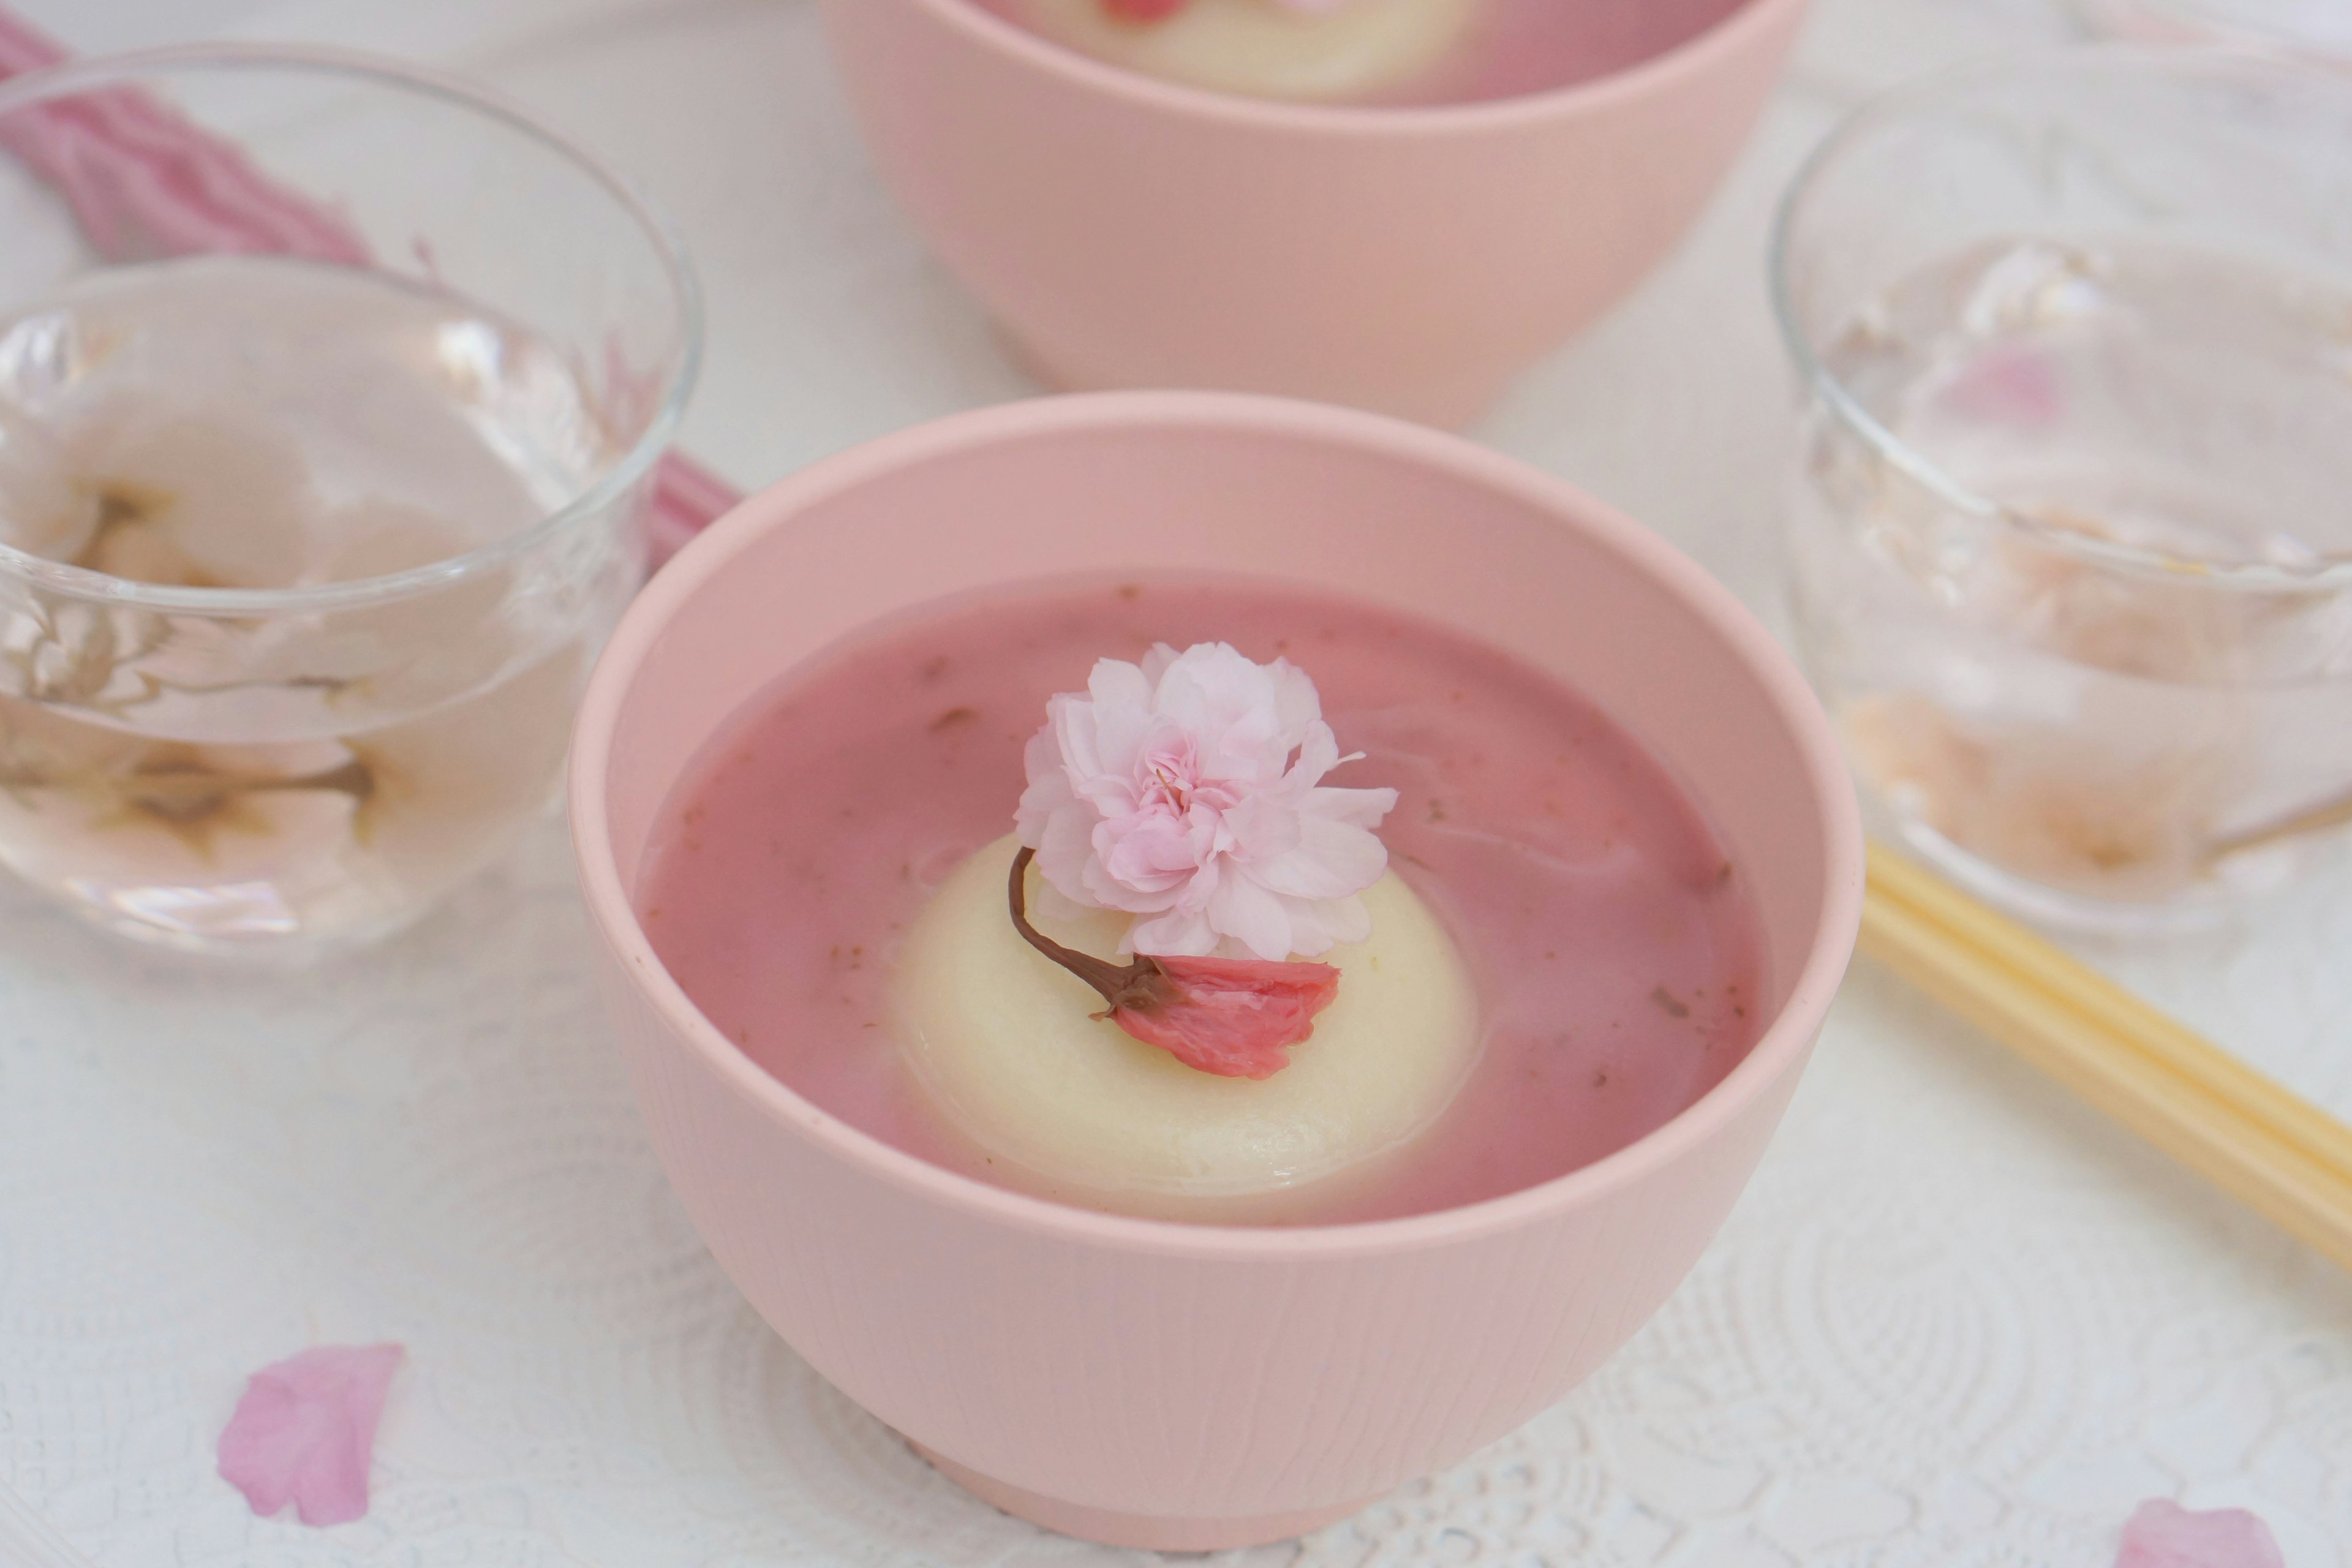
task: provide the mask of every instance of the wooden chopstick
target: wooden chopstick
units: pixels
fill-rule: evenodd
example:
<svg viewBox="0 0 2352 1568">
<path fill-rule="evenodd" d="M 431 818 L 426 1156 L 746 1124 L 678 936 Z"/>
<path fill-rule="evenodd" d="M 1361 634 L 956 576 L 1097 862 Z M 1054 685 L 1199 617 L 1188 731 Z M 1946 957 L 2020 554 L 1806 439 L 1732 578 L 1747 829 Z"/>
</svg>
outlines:
<svg viewBox="0 0 2352 1568">
<path fill-rule="evenodd" d="M 2352 1268 L 2352 1130 L 2034 934 L 1890 849 L 1873 844 L 1862 939 L 1863 950 L 2167 1153 L 2347 1268 Z"/>
</svg>

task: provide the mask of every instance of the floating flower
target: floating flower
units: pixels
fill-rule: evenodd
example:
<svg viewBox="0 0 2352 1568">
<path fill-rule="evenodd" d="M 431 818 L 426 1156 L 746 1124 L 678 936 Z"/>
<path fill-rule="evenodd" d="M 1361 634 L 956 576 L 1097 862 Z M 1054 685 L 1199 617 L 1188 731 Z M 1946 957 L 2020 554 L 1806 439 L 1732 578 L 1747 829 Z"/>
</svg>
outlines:
<svg viewBox="0 0 2352 1568">
<path fill-rule="evenodd" d="M 1193 957 L 1308 958 L 1370 935 L 1370 918 L 1359 895 L 1386 871 L 1387 851 L 1372 830 L 1397 801 L 1395 790 L 1330 788 L 1319 780 L 1343 759 L 1311 679 L 1285 659 L 1260 666 L 1223 643 L 1197 645 L 1182 653 L 1160 644 L 1138 665 L 1105 658 L 1094 668 L 1087 694 L 1060 694 L 1049 700 L 1047 725 L 1030 742 L 1017 824 L 1048 886 L 1077 905 L 1135 914 L 1120 952 Z"/>
<path fill-rule="evenodd" d="M 217 1465 L 221 1477 L 244 1493 L 256 1514 L 268 1518 L 292 1502 L 302 1523 L 319 1528 L 363 1519 L 369 1507 L 368 1471 L 388 1385 L 404 1353 L 397 1343 L 363 1347 L 316 1347 L 254 1373 L 218 1444 Z"/>
<path fill-rule="evenodd" d="M 2190 1511 L 2169 1500 L 2159 1499 L 2142 1503 L 2126 1523 L 2116 1568 L 2284 1568 L 2284 1557 L 2270 1529 L 2256 1516 L 2243 1510 Z"/>
</svg>

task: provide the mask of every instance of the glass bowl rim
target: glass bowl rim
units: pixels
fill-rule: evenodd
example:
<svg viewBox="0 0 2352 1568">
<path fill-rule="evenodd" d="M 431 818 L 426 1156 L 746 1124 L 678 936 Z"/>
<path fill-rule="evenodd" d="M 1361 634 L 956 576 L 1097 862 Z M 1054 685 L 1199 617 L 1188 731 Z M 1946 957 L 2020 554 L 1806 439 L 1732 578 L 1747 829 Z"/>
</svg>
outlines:
<svg viewBox="0 0 2352 1568">
<path fill-rule="evenodd" d="M 1806 394 L 1864 441 L 1880 459 L 1956 510 L 2023 537 L 2041 547 L 2105 567 L 2229 591 L 2302 594 L 2352 586 L 2352 551 L 2334 551 L 2305 564 L 2201 560 L 2095 536 L 2046 523 L 1968 487 L 1894 433 L 1822 362 L 1796 303 L 1791 260 L 1805 201 L 1851 146 L 1886 125 L 1901 122 L 1935 105 L 1964 103 L 1974 89 L 2030 77 L 2119 73 L 2147 77 L 2261 77 L 2339 95 L 2352 115 L 2352 78 L 2265 49 L 2096 42 L 2044 46 L 1948 66 L 1880 92 L 1846 114 L 1805 157 L 1777 202 L 1769 232 L 1767 283 L 1777 330 Z"/>
<path fill-rule="evenodd" d="M 638 437 L 593 483 L 534 522 L 467 552 L 394 574 L 289 588 L 241 589 L 142 584 L 42 557 L 0 542 L 0 574 L 48 592 L 110 607 L 229 617 L 334 612 L 411 598 L 478 577 L 523 556 L 604 509 L 646 477 L 671 443 L 700 371 L 704 347 L 704 303 L 698 280 L 676 225 L 622 176 L 572 138 L 520 106 L 456 76 L 366 52 L 317 46 L 233 42 L 172 46 L 62 61 L 0 81 L 0 117 L 58 98 L 179 72 L 254 70 L 343 79 L 403 95 L 432 99 L 513 131 L 572 165 L 605 192 L 638 229 L 667 280 L 679 337 L 678 351 L 656 406 Z"/>
</svg>

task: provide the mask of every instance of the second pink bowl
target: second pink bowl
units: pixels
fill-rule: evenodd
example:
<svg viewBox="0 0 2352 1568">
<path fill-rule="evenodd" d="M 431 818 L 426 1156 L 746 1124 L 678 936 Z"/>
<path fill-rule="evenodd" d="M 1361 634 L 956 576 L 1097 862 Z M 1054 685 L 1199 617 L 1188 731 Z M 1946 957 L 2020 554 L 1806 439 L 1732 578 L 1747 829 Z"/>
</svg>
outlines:
<svg viewBox="0 0 2352 1568">
<path fill-rule="evenodd" d="M 1343 403 L 1455 428 L 1482 414 L 1512 378 L 1613 305 L 1661 259 L 1703 207 L 1750 131 L 1802 16 L 1804 0 L 1751 0 L 1706 33 L 1632 68 L 1580 86 L 1489 102 L 1392 109 L 1277 104 L 1170 85 L 1106 65 L 1027 34 L 968 0 L 823 0 L 828 32 L 881 174 L 938 254 L 999 318 L 1039 375 L 1064 389 L 1192 385 L 1276 393 Z"/>
<path fill-rule="evenodd" d="M 1755 1167 L 1791 1092 L 1855 940 L 1864 875 L 1853 790 L 1827 721 L 1790 661 L 1729 594 L 1656 537 L 1556 479 L 1454 437 L 1368 415 L 1227 394 L 1133 394 L 1041 400 L 957 416 L 839 456 L 748 500 L 683 552 L 635 602 L 593 678 L 574 739 L 572 801 L 577 851 L 621 1047 L 660 1159 L 712 1253 L 769 1322 L 824 1376 L 987 1500 L 1052 1528 L 1118 1544 L 1198 1550 L 1273 1540 L 1345 1515 L 1402 1482 L 1459 1459 L 1551 1405 L 1643 1325 L 1690 1268 Z M 1657 1132 L 1569 1176 L 1491 1202 L 1393 1222 L 1280 1230 L 1182 1226 L 1068 1208 L 950 1174 L 844 1125 L 761 1070 L 709 1023 L 665 972 L 633 912 L 630 890 L 657 810 L 697 750 L 777 676 L 861 626 L 946 595 L 1024 580 L 1137 571 L 1244 571 L 1420 612 L 1502 647 L 1570 681 L 1642 738 L 1703 805 L 1758 900 L 1768 942 L 1771 1026 L 1724 1082 Z"/>
</svg>

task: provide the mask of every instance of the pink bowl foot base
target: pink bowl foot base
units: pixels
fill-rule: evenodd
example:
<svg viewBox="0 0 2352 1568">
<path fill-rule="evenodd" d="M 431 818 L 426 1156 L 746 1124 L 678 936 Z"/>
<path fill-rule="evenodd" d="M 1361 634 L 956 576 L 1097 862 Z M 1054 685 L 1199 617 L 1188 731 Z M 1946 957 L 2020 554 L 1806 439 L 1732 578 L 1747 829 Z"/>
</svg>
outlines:
<svg viewBox="0 0 2352 1568">
<path fill-rule="evenodd" d="M 1055 1532 L 1114 1547 L 1181 1552 L 1211 1552 L 1262 1545 L 1308 1533 L 1355 1515 L 1377 1499 L 1366 1499 L 1328 1509 L 1237 1519 L 1181 1519 L 1119 1513 L 1076 1505 L 1031 1492 L 976 1473 L 908 1439 L 908 1446 L 949 1479 L 1001 1510 Z"/>
</svg>

